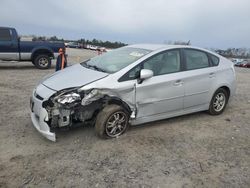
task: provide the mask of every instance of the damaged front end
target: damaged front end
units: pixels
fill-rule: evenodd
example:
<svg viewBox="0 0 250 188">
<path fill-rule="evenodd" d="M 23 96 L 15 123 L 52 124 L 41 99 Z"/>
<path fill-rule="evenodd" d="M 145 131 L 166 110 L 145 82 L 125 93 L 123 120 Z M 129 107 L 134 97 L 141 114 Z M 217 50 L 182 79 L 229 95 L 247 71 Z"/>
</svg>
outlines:
<svg viewBox="0 0 250 188">
<path fill-rule="evenodd" d="M 94 124 L 96 116 L 100 110 L 102 110 L 106 105 L 113 104 L 117 104 L 122 105 L 131 115 L 132 112 L 129 106 L 123 101 L 116 96 L 113 92 L 105 90 L 95 89 L 85 90 L 81 90 L 78 88 L 73 88 L 65 90 L 59 91 L 52 95 L 48 100 L 44 100 L 41 105 L 38 121 L 34 118 L 37 116 L 33 114 L 32 120 L 34 125 L 40 133 L 50 140 L 55 141 L 55 133 L 50 132 L 57 128 L 66 127 L 70 127 L 78 123 L 89 123 Z"/>
<path fill-rule="evenodd" d="M 98 101 L 98 98 L 95 98 L 91 91 L 86 91 L 78 92 L 77 89 L 68 89 L 70 90 L 66 90 L 58 92 L 53 95 L 47 100 L 42 103 L 42 107 L 48 112 L 48 120 L 47 122 L 49 126 L 53 129 L 54 128 L 61 127 L 72 126 L 73 123 L 81 122 L 85 122 L 92 119 L 94 113 L 101 108 L 102 104 L 102 102 Z M 86 102 L 86 98 L 89 98 L 88 102 Z"/>
</svg>

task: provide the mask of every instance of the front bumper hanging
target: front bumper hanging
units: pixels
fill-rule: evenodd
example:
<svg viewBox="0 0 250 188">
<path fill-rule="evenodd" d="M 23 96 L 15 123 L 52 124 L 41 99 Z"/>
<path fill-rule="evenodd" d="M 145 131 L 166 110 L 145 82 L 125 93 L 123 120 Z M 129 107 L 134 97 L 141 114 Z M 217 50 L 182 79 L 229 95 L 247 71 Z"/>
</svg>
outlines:
<svg viewBox="0 0 250 188">
<path fill-rule="evenodd" d="M 40 134 L 41 134 L 48 139 L 52 141 L 56 141 L 56 137 L 55 133 L 50 132 L 50 128 L 46 121 L 48 121 L 48 114 L 45 108 L 42 107 L 42 101 L 37 100 L 33 94 L 33 96 L 30 101 L 31 113 L 31 118 L 33 125 Z"/>
<path fill-rule="evenodd" d="M 56 138 L 55 133 L 50 132 L 50 128 L 46 122 L 44 121 L 48 121 L 48 115 L 47 111 L 43 108 L 42 107 L 40 111 L 39 118 L 35 113 L 31 112 L 31 117 L 33 125 L 40 134 L 41 134 L 48 139 L 52 141 L 56 141 Z"/>
</svg>

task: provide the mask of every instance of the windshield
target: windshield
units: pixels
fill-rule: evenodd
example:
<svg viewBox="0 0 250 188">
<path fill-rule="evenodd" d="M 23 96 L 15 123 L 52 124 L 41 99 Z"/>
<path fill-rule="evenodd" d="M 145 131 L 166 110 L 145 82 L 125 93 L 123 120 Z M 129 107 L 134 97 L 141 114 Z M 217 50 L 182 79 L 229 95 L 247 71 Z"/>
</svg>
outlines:
<svg viewBox="0 0 250 188">
<path fill-rule="evenodd" d="M 109 73 L 113 73 L 118 71 L 134 62 L 150 52 L 152 52 L 150 50 L 135 48 L 127 47 L 123 47 L 125 48 L 120 48 L 109 52 L 99 56 L 92 58 L 85 62 L 81 63 L 82 66 Z"/>
</svg>

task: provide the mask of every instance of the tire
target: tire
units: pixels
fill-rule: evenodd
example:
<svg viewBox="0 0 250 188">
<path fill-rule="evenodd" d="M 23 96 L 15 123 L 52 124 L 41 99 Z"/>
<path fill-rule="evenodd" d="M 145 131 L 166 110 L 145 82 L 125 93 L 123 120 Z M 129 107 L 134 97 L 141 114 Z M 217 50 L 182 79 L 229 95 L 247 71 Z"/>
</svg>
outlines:
<svg viewBox="0 0 250 188">
<path fill-rule="evenodd" d="M 214 115 L 218 115 L 222 113 L 226 107 L 228 101 L 229 95 L 225 89 L 221 88 L 219 88 L 214 94 L 211 100 L 208 112 L 210 113 L 208 114 Z"/>
<path fill-rule="evenodd" d="M 35 57 L 34 60 L 34 65 L 39 69 L 47 69 L 51 67 L 51 60 L 49 56 L 47 55 L 39 55 Z"/>
<path fill-rule="evenodd" d="M 123 134 L 127 129 L 129 125 L 128 120 L 129 120 L 129 116 L 128 112 L 118 105 L 109 105 L 105 107 L 104 108 L 97 116 L 96 122 L 95 125 L 95 130 L 97 135 L 102 138 L 114 138 L 119 136 Z"/>
</svg>

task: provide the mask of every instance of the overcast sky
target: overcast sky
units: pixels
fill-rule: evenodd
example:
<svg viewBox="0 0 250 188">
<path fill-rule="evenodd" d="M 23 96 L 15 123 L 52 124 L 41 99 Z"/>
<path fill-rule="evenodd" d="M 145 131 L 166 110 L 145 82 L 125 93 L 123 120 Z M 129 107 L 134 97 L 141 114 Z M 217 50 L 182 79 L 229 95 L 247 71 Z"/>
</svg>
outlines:
<svg viewBox="0 0 250 188">
<path fill-rule="evenodd" d="M 0 26 L 8 26 L 15 27 L 21 35 L 32 34 L 50 36 L 56 35 L 65 39 L 77 39 L 81 38 L 90 39 L 96 38 L 96 39 L 125 42 L 130 44 L 135 43 L 160 43 L 179 40 L 186 41 L 191 40 L 192 45 L 204 47 L 226 48 L 229 47 L 250 47 L 250 0 L 0 0 Z"/>
</svg>

